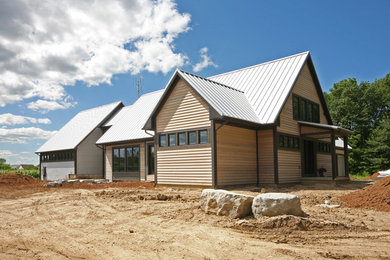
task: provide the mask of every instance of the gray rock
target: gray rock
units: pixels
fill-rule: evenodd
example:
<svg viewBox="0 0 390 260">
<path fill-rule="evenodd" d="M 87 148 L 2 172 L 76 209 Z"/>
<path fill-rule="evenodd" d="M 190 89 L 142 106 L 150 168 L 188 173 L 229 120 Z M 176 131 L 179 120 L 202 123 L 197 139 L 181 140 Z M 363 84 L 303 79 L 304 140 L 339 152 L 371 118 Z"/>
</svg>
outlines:
<svg viewBox="0 0 390 260">
<path fill-rule="evenodd" d="M 247 216 L 251 214 L 251 205 L 254 197 L 252 196 L 239 194 L 231 192 L 225 190 L 203 189 L 201 197 L 201 208 L 207 213 L 212 213 L 212 214 L 228 216 L 232 218 L 241 218 Z"/>
<path fill-rule="evenodd" d="M 60 181 L 53 181 L 55 182 L 50 182 L 44 185 L 44 187 L 52 188 L 53 187 L 60 187 L 62 186 L 62 182 Z"/>
<path fill-rule="evenodd" d="M 254 198 L 252 205 L 252 211 L 255 218 L 259 218 L 263 216 L 291 215 L 302 216 L 303 212 L 301 208 L 300 200 L 299 196 L 290 194 L 280 193 L 265 193 L 259 195 Z"/>
</svg>

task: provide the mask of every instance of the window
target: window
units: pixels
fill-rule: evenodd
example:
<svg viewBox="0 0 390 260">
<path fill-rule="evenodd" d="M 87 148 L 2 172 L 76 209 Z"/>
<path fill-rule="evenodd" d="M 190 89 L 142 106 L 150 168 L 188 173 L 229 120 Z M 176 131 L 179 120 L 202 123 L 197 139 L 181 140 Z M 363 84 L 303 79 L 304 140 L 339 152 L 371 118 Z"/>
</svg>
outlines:
<svg viewBox="0 0 390 260">
<path fill-rule="evenodd" d="M 312 122 L 319 123 L 319 104 L 315 103 L 304 98 L 296 95 L 293 95 L 293 116 L 294 120 L 299 120 Z"/>
<path fill-rule="evenodd" d="M 57 152 L 43 153 L 42 154 L 41 158 L 42 162 L 61 161 L 73 161 L 74 159 L 74 151 L 59 151 L 61 152 Z"/>
<path fill-rule="evenodd" d="M 330 143 L 320 142 L 318 144 L 318 152 L 326 153 L 330 153 Z"/>
<path fill-rule="evenodd" d="M 204 144 L 208 142 L 208 137 L 207 130 L 200 130 L 199 133 L 199 142 L 200 144 Z"/>
<path fill-rule="evenodd" d="M 166 145 L 166 135 L 160 135 L 159 138 L 159 146 L 161 147 L 165 147 Z"/>
<path fill-rule="evenodd" d="M 140 150 L 139 146 L 130 146 L 132 147 L 118 148 L 113 148 L 113 172 L 130 172 L 139 171 L 140 162 Z"/>
<path fill-rule="evenodd" d="M 179 147 L 181 145 L 185 145 L 186 143 L 186 133 L 184 132 L 180 133 L 178 135 L 178 143 Z"/>
<path fill-rule="evenodd" d="M 189 141 L 188 144 L 191 145 L 195 144 L 197 143 L 196 138 L 196 131 L 190 131 L 192 132 L 188 132 L 188 137 Z"/>
<path fill-rule="evenodd" d="M 279 134 L 279 147 L 281 148 L 298 149 L 299 149 L 299 138 L 297 137 L 286 135 Z"/>
<path fill-rule="evenodd" d="M 176 144 L 176 134 L 169 134 L 168 137 L 168 146 L 175 146 Z"/>
</svg>

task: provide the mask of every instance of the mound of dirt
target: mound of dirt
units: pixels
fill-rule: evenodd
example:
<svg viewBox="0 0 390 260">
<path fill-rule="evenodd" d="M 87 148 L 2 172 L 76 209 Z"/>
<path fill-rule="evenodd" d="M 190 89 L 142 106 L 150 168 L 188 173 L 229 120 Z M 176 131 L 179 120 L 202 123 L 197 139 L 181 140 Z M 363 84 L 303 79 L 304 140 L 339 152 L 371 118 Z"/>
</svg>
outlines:
<svg viewBox="0 0 390 260">
<path fill-rule="evenodd" d="M 350 207 L 359 208 L 375 209 L 381 211 L 390 212 L 390 177 L 386 177 L 378 181 L 374 184 L 366 187 L 360 190 L 349 193 L 340 197 L 340 200 L 348 206 Z"/>
<path fill-rule="evenodd" d="M 0 185 L 13 185 L 11 186 L 18 185 L 23 185 L 32 184 L 37 181 L 31 176 L 15 173 L 8 173 L 4 174 L 1 174 L 0 177 Z"/>
</svg>

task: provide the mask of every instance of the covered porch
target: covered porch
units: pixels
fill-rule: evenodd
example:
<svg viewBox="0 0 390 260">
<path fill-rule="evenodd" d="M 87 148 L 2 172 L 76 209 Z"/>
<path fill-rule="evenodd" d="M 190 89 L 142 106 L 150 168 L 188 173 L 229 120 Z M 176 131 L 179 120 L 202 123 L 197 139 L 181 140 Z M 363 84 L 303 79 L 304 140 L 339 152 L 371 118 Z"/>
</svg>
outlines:
<svg viewBox="0 0 390 260">
<path fill-rule="evenodd" d="M 326 180 L 344 180 L 349 178 L 348 155 L 349 149 L 351 149 L 348 145 L 348 136 L 354 133 L 352 131 L 336 126 L 309 122 L 299 121 L 300 140 L 301 154 L 302 176 L 303 180 L 317 180 L 321 179 Z"/>
</svg>

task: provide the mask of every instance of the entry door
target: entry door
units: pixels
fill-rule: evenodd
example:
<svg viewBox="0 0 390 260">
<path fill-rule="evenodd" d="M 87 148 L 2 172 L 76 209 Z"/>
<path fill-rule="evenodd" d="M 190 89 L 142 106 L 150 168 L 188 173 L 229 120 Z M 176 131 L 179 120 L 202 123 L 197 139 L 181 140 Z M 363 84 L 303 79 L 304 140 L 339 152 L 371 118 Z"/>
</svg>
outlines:
<svg viewBox="0 0 390 260">
<path fill-rule="evenodd" d="M 304 167 L 303 176 L 308 177 L 315 177 L 316 175 L 315 163 L 316 159 L 314 146 L 314 142 L 312 141 L 304 140 L 303 155 Z"/>
<path fill-rule="evenodd" d="M 154 144 L 148 144 L 147 148 L 148 164 L 148 174 L 154 174 L 155 172 L 155 149 Z"/>
</svg>

